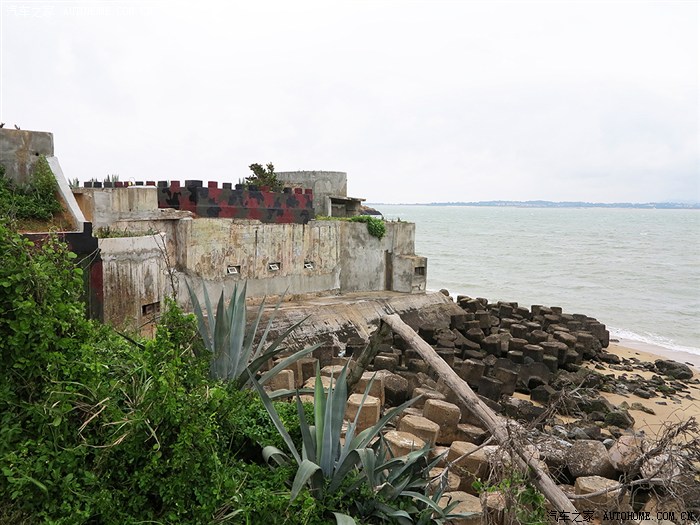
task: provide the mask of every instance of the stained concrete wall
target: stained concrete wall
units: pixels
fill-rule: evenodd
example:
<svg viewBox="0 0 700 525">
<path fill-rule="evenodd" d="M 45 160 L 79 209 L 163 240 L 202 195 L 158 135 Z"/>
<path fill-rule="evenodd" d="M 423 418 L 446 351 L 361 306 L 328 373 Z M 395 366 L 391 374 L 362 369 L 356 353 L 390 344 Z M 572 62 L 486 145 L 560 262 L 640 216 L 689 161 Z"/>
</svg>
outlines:
<svg viewBox="0 0 700 525">
<path fill-rule="evenodd" d="M 345 172 L 327 171 L 292 171 L 290 172 L 276 172 L 278 179 L 288 184 L 313 189 L 313 205 L 316 215 L 332 216 L 331 208 L 330 197 L 347 197 L 347 175 Z"/>
<path fill-rule="evenodd" d="M 7 177 L 19 183 L 28 182 L 33 170 L 34 165 L 39 156 L 50 157 L 54 155 L 54 149 L 53 134 L 48 132 L 30 131 L 0 128 L 0 164 L 5 165 Z"/>
<path fill-rule="evenodd" d="M 392 290 L 410 292 L 425 291 L 425 272 L 421 275 L 415 275 L 414 266 L 426 267 L 427 263 L 425 258 L 409 258 L 415 255 L 415 224 L 404 222 L 386 222 L 386 235 L 381 239 L 370 236 L 365 223 L 339 222 L 342 226 L 339 241 L 340 256 L 342 261 L 341 282 L 341 291 L 346 292 L 381 290 Z"/>
<path fill-rule="evenodd" d="M 415 224 L 403 222 L 386 223 L 387 233 L 381 240 L 369 235 L 366 224 L 343 221 L 312 221 L 305 225 L 296 224 L 274 225 L 245 220 L 200 219 L 180 221 L 177 236 L 177 266 L 201 296 L 201 279 L 217 294 L 222 288 L 229 294 L 237 282 L 247 280 L 248 296 L 255 297 L 286 294 L 313 294 L 318 293 L 392 290 L 411 293 L 425 291 L 425 270 L 418 276 L 414 267 L 426 268 L 426 258 L 414 256 Z M 179 297 L 186 298 L 188 294 L 183 278 L 180 283 Z M 277 266 L 276 270 L 270 268 L 271 263 Z"/>
<path fill-rule="evenodd" d="M 169 291 L 165 261 L 159 246 L 164 243 L 164 238 L 160 234 L 137 237 L 105 238 L 98 241 L 102 259 L 104 296 L 103 308 L 104 322 L 123 330 L 137 331 L 145 335 L 151 335 L 154 328 L 154 320 L 160 309 L 160 304 Z"/>
<path fill-rule="evenodd" d="M 338 290 L 340 286 L 338 248 L 337 240 L 339 224 L 334 221 L 313 221 L 308 224 L 263 224 L 256 221 L 201 219 L 181 221 L 177 242 L 179 247 L 177 265 L 190 275 L 200 278 L 213 285 L 223 286 L 229 292 L 238 281 L 247 280 L 249 296 L 277 295 L 284 293 L 297 294 Z M 279 269 L 270 269 L 273 264 Z"/>
<path fill-rule="evenodd" d="M 156 187 L 150 186 L 133 186 L 125 188 L 109 188 L 105 189 L 83 188 L 74 188 L 73 193 L 87 219 L 92 222 L 94 230 L 107 227 L 114 227 L 116 222 L 121 221 L 152 219 L 158 219 L 158 192 Z"/>
</svg>

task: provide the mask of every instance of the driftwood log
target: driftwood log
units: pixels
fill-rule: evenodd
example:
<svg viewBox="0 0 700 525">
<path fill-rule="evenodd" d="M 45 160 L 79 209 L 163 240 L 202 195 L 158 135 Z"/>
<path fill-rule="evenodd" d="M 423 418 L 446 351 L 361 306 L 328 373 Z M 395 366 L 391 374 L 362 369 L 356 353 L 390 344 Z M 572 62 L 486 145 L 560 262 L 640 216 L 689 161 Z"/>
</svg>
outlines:
<svg viewBox="0 0 700 525">
<path fill-rule="evenodd" d="M 509 439 L 509 435 L 505 420 L 490 409 L 437 353 L 432 347 L 421 338 L 411 327 L 404 323 L 397 314 L 383 316 L 382 320 L 429 364 L 462 401 L 484 424 L 499 444 L 506 444 Z M 528 467 L 534 484 L 553 506 L 556 510 L 564 512 L 576 512 L 576 508 L 564 493 L 549 476 L 531 457 L 527 457 L 519 450 L 515 450 L 516 455 L 514 459 L 522 469 Z"/>
</svg>

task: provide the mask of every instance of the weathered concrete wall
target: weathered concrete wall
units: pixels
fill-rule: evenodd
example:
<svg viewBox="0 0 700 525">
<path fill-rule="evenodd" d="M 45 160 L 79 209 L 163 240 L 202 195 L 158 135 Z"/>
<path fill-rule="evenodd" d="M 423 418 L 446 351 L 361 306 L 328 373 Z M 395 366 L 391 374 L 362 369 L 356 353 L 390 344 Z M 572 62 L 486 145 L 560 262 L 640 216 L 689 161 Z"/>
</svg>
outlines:
<svg viewBox="0 0 700 525">
<path fill-rule="evenodd" d="M 416 276 L 414 266 L 426 268 L 425 258 L 398 258 L 402 256 L 414 256 L 415 244 L 415 224 L 404 222 L 386 222 L 386 235 L 381 240 L 371 236 L 367 230 L 366 224 L 342 221 L 341 234 L 339 241 L 340 258 L 342 262 L 341 279 L 341 291 L 348 292 L 378 290 L 392 290 L 409 292 L 425 291 L 426 272 Z"/>
<path fill-rule="evenodd" d="M 262 224 L 256 221 L 248 221 L 213 219 L 197 219 L 188 221 L 182 221 L 178 241 L 178 266 L 190 275 L 196 275 L 209 283 L 223 285 L 229 292 L 239 280 L 247 280 L 249 296 L 276 295 L 286 292 L 293 294 L 339 290 L 338 223 L 334 221 L 313 221 L 308 224 Z"/>
<path fill-rule="evenodd" d="M 36 161 L 40 155 L 51 158 L 54 154 L 53 134 L 48 132 L 30 131 L 0 128 L 0 164 L 5 165 L 7 177 L 19 183 L 27 183 Z"/>
<path fill-rule="evenodd" d="M 138 331 L 146 335 L 151 334 L 154 326 L 153 321 L 160 309 L 160 304 L 169 290 L 166 275 L 166 265 L 159 246 L 165 242 L 161 235 L 150 235 L 146 236 L 98 239 L 102 257 L 104 296 L 103 309 L 104 321 L 120 329 Z"/>
<path fill-rule="evenodd" d="M 94 189 L 90 188 L 74 188 L 73 193 L 87 219 L 91 221 L 95 230 L 107 227 L 113 227 L 117 221 L 147 219 L 158 219 L 158 193 L 156 187 L 148 186 L 132 186 L 123 188 Z"/>
<path fill-rule="evenodd" d="M 291 171 L 289 172 L 276 172 L 278 179 L 288 184 L 309 188 L 313 189 L 313 207 L 317 215 L 332 216 L 331 210 L 330 197 L 347 197 L 347 175 L 345 172 L 327 171 Z"/>
</svg>

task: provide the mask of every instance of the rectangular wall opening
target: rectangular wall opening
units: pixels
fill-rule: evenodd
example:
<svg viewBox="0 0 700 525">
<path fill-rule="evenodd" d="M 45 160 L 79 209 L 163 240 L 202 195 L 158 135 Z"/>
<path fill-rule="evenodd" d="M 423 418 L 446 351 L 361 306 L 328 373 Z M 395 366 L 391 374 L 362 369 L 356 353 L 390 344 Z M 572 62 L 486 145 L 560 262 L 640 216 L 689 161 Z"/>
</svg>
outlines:
<svg viewBox="0 0 700 525">
<path fill-rule="evenodd" d="M 273 263 L 269 263 L 268 266 L 268 270 L 271 271 L 279 271 L 281 268 L 281 263 L 279 262 L 275 262 Z"/>
<path fill-rule="evenodd" d="M 426 268 L 423 266 L 418 266 L 414 268 L 414 275 L 417 276 L 425 276 L 426 274 Z"/>
<path fill-rule="evenodd" d="M 160 313 L 161 308 L 160 307 L 160 302 L 153 302 L 155 303 L 144 304 L 141 309 L 143 317 L 156 315 Z"/>
</svg>

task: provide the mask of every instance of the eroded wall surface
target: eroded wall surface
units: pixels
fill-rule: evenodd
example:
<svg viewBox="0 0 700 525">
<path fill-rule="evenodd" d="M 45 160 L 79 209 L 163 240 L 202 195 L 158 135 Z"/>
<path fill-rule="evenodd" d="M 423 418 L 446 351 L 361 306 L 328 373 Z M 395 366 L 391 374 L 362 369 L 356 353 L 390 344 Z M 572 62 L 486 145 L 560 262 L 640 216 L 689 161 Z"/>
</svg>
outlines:
<svg viewBox="0 0 700 525">
<path fill-rule="evenodd" d="M 249 296 L 276 295 L 286 292 L 296 294 L 338 290 L 340 286 L 339 276 L 338 223 L 331 221 L 313 221 L 308 224 L 264 224 L 254 221 L 243 221 L 212 219 L 196 219 L 182 222 L 178 240 L 178 266 L 190 276 L 191 280 L 203 279 L 208 283 L 222 285 L 229 291 L 238 281 L 247 280 Z"/>
<path fill-rule="evenodd" d="M 50 157 L 54 155 L 53 133 L 35 131 L 0 128 L 0 164 L 4 165 L 6 169 L 5 176 L 19 183 L 27 183 L 33 171 L 34 164 L 40 156 Z"/>
<path fill-rule="evenodd" d="M 123 330 L 133 330 L 148 336 L 152 334 L 155 318 L 160 311 L 160 306 L 168 291 L 166 264 L 160 247 L 164 241 L 159 234 L 146 236 L 98 239 L 102 259 L 104 296 L 103 305 L 104 322 Z"/>
</svg>

